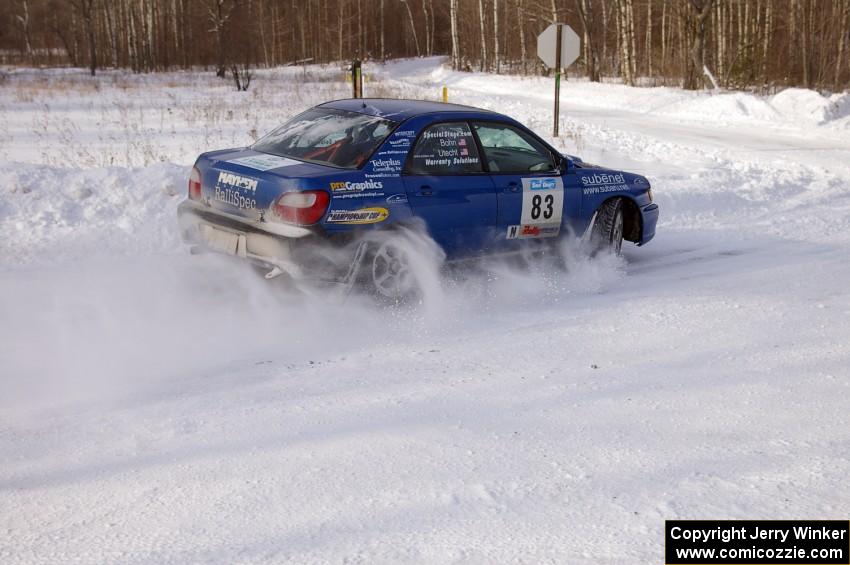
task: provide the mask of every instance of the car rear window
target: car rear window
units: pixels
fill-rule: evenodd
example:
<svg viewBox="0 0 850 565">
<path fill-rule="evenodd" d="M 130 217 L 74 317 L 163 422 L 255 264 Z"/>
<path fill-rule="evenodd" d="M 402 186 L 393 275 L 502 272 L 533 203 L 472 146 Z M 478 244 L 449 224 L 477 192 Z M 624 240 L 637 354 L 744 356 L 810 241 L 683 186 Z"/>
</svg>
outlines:
<svg viewBox="0 0 850 565">
<path fill-rule="evenodd" d="M 285 157 L 343 168 L 359 168 L 394 129 L 398 123 L 382 118 L 348 111 L 332 109 L 311 109 L 295 117 L 255 143 L 251 148 L 257 151 Z"/>
</svg>

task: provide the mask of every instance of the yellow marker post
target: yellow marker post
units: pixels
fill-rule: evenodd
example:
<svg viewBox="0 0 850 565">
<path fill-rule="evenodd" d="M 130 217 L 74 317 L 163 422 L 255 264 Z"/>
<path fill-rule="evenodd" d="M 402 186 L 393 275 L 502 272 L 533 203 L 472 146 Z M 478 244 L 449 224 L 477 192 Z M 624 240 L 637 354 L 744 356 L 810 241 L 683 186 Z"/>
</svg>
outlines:
<svg viewBox="0 0 850 565">
<path fill-rule="evenodd" d="M 443 86 L 442 89 L 442 102 L 447 104 L 448 100 L 448 91 L 447 86 Z"/>
</svg>

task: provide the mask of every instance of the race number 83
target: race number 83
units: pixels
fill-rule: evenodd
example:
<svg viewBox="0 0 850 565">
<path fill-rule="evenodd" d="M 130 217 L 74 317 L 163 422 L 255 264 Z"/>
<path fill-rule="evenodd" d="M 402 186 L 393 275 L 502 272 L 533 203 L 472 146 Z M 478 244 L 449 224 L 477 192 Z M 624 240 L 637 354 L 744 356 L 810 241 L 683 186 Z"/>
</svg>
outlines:
<svg viewBox="0 0 850 565">
<path fill-rule="evenodd" d="M 554 205 L 555 197 L 551 194 L 544 195 L 536 194 L 532 196 L 530 216 L 532 220 L 539 220 L 542 212 L 542 217 L 547 220 L 551 219 L 554 213 Z"/>
</svg>

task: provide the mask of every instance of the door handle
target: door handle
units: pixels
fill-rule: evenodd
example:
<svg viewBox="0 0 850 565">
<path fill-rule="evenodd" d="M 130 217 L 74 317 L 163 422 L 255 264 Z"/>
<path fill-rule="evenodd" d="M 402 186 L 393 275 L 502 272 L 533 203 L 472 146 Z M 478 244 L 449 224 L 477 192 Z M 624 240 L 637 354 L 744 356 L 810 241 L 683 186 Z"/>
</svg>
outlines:
<svg viewBox="0 0 850 565">
<path fill-rule="evenodd" d="M 421 187 L 420 185 L 419 195 L 424 196 L 431 196 L 433 192 L 432 191 L 431 187 L 428 185 L 422 185 Z"/>
<path fill-rule="evenodd" d="M 512 181 L 508 183 L 507 187 L 507 191 L 510 192 L 519 192 L 519 187 L 518 183 Z"/>
</svg>

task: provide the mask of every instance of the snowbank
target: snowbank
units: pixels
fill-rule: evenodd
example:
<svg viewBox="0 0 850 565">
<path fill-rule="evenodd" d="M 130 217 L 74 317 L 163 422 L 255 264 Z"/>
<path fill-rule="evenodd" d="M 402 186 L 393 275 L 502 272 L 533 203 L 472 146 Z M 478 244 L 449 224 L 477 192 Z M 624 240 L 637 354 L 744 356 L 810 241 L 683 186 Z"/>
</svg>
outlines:
<svg viewBox="0 0 850 565">
<path fill-rule="evenodd" d="M 51 263 L 77 260 L 91 254 L 133 255 L 166 252 L 179 249 L 179 238 L 175 221 L 177 204 L 185 197 L 188 168 L 167 163 L 138 168 L 117 167 L 88 169 L 63 168 L 19 163 L 0 163 L 0 252 L 4 267 L 21 262 Z"/>
<path fill-rule="evenodd" d="M 561 86 L 562 103 L 598 108 L 628 110 L 649 115 L 718 125 L 741 123 L 756 124 L 768 128 L 803 131 L 812 129 L 828 133 L 832 130 L 843 131 L 850 128 L 850 93 L 842 93 L 825 96 L 811 90 L 792 88 L 771 96 L 762 96 L 744 92 L 685 91 L 670 87 L 630 87 L 613 83 L 592 83 L 581 77 L 568 76 Z M 523 93 L 525 97 L 552 100 L 552 79 L 539 77 L 522 77 L 450 71 L 441 58 L 433 58 L 424 63 L 410 60 L 388 63 L 381 76 L 432 85 L 435 91 L 441 85 L 448 85 L 451 93 L 454 89 L 467 90 L 488 94 Z"/>
</svg>

